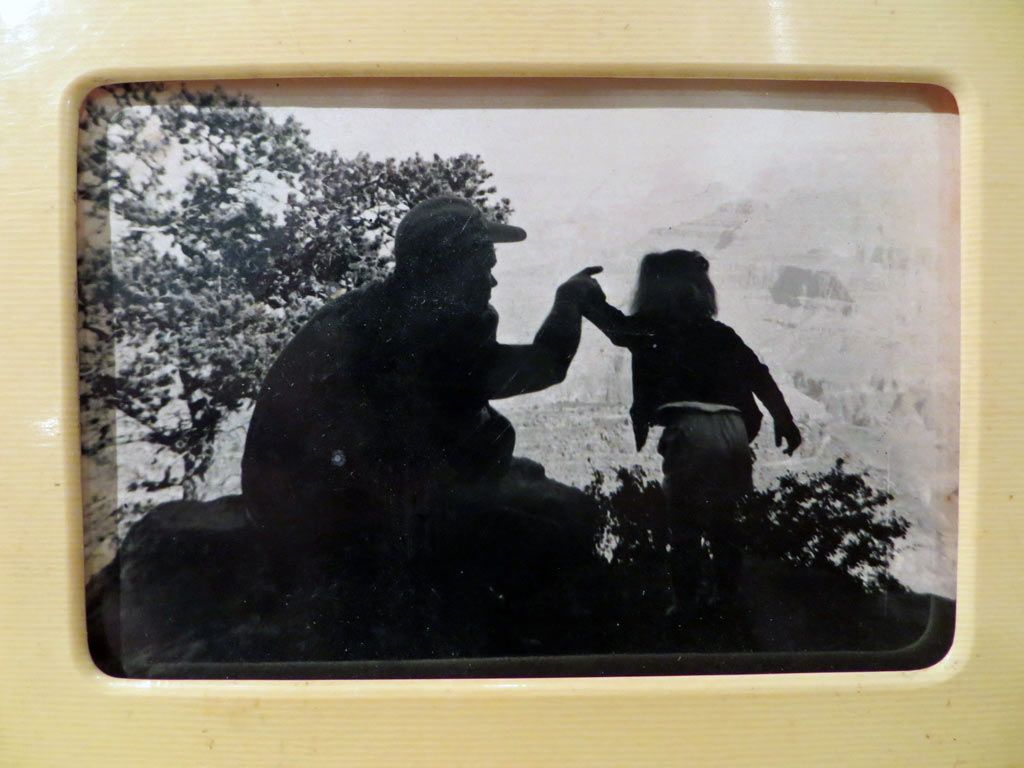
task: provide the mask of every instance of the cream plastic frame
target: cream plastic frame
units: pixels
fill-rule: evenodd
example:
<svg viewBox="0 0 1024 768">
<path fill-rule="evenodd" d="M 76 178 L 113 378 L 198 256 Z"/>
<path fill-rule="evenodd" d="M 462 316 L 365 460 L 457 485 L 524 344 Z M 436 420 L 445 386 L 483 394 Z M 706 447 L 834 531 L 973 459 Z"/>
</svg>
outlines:
<svg viewBox="0 0 1024 768">
<path fill-rule="evenodd" d="M 0 0 L 0 91 L 3 278 L 0 282 L 0 526 L 0 765 L 22 766 L 458 765 L 989 766 L 1024 764 L 1024 642 L 1024 516 L 1019 514 L 1024 413 L 1017 407 L 1024 274 L 1024 223 L 1015 208 L 1024 191 L 1024 56 L 1024 7 L 1014 2 L 759 0 L 548 2 L 544 0 L 454 0 L 444 3 L 301 0 L 278 4 L 232 0 L 172 0 L 123 4 L 107 0 Z M 292 681 L 131 681 L 105 677 L 86 653 L 76 390 L 74 189 L 77 109 L 93 86 L 125 80 L 282 78 L 348 76 L 569 76 L 837 80 L 934 83 L 950 89 L 960 105 L 962 163 L 962 401 L 958 625 L 952 651 L 932 668 L 910 672 L 546 680 Z"/>
</svg>

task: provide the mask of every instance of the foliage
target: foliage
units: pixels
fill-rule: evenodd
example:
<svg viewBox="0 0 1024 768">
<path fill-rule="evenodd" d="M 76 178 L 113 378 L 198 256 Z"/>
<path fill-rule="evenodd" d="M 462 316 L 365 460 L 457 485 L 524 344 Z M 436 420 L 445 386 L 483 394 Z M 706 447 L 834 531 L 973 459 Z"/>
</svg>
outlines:
<svg viewBox="0 0 1024 768">
<path fill-rule="evenodd" d="M 157 84 L 129 84 L 101 89 L 86 102 L 80 116 L 79 173 L 79 254 L 80 370 L 84 452 L 94 455 L 117 442 L 140 441 L 161 451 L 171 451 L 180 462 L 161 462 L 165 472 L 140 483 L 145 491 L 179 487 L 188 499 L 211 464 L 214 439 L 228 414 L 241 410 L 257 393 L 262 375 L 284 344 L 326 298 L 386 275 L 391 263 L 391 233 L 406 209 L 423 199 L 443 192 L 471 198 L 500 220 L 510 212 L 508 200 L 496 200 L 481 158 L 472 156 L 372 160 L 366 153 L 349 158 L 313 147 L 306 129 L 292 117 L 279 121 L 248 96 Z"/>
<path fill-rule="evenodd" d="M 908 520 L 887 508 L 894 496 L 869 486 L 866 475 L 847 471 L 841 458 L 829 471 L 800 476 L 788 473 L 779 478 L 776 486 L 749 494 L 738 508 L 738 529 L 743 547 L 753 554 L 803 568 L 822 569 L 854 580 L 864 592 L 897 591 L 905 588 L 889 571 L 898 544 L 909 530 Z M 626 568 L 640 561 L 649 550 L 665 540 L 666 513 L 660 483 L 647 479 L 641 467 L 616 470 L 617 487 L 609 492 L 604 489 L 605 477 L 598 471 L 585 491 L 596 500 L 608 520 L 604 541 L 613 545 L 612 562 Z"/>
<path fill-rule="evenodd" d="M 757 554 L 781 560 L 796 566 L 836 571 L 856 579 L 866 592 L 902 590 L 903 586 L 889 571 L 899 541 L 904 538 L 909 528 L 909 521 L 887 508 L 894 495 L 872 488 L 867 481 L 867 475 L 846 471 L 843 459 L 837 459 L 831 470 L 802 477 L 789 473 L 780 477 L 775 487 L 749 495 L 740 509 L 739 521 L 746 547 Z"/>
<path fill-rule="evenodd" d="M 584 492 L 595 501 L 601 514 L 606 522 L 598 546 L 614 566 L 627 568 L 645 560 L 648 554 L 666 542 L 666 512 L 663 492 L 659 483 L 648 478 L 644 469 L 638 465 L 629 468 L 621 467 L 615 470 L 616 485 L 606 491 L 606 477 L 598 470 L 594 470 L 591 482 L 584 488 Z"/>
<path fill-rule="evenodd" d="M 664 496 L 659 483 L 649 479 L 641 466 L 615 469 L 613 482 L 609 482 L 602 472 L 595 470 L 591 481 L 583 490 L 595 505 L 604 524 L 596 543 L 596 553 L 601 556 L 594 559 L 594 573 L 600 575 L 584 601 L 591 606 L 592 616 L 588 631 L 589 641 L 606 650 L 633 651 L 637 648 L 660 648 L 665 640 L 664 612 L 672 601 L 667 545 L 668 533 Z"/>
</svg>

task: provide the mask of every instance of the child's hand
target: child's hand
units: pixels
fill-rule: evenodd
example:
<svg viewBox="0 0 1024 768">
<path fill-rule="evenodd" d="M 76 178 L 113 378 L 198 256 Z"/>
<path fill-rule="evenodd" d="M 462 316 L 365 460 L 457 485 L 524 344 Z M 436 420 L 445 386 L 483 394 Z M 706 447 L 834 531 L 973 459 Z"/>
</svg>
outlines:
<svg viewBox="0 0 1024 768">
<path fill-rule="evenodd" d="M 791 420 L 783 423 L 775 422 L 775 445 L 780 448 L 784 440 L 786 443 L 786 447 L 783 452 L 787 455 L 792 455 L 802 442 L 802 437 L 796 424 Z"/>
<path fill-rule="evenodd" d="M 592 276 L 604 270 L 602 266 L 591 266 L 580 271 L 559 286 L 556 294 L 558 298 L 571 301 L 581 308 L 588 307 L 605 300 L 605 295 L 599 284 Z"/>
</svg>

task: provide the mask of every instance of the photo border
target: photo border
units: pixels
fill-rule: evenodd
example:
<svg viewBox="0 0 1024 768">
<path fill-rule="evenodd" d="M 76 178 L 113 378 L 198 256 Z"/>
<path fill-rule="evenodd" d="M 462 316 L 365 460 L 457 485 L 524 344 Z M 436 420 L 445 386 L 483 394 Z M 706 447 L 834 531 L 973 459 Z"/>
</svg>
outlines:
<svg viewBox="0 0 1024 768">
<path fill-rule="evenodd" d="M 1015 206 L 1024 191 L 1024 139 L 1017 120 L 1024 107 L 1024 16 L 1013 2 L 970 3 L 769 1 L 592 3 L 456 1 L 443 6 L 403 0 L 381 4 L 303 0 L 275 7 L 232 0 L 119 5 L 107 0 L 40 2 L 0 11 L 5 156 L 0 171 L 5 230 L 0 336 L 5 363 L 0 383 L 2 538 L 0 565 L 0 661 L 6 685 L 0 702 L 0 761 L 13 765 L 410 765 L 634 765 L 661 764 L 818 766 L 842 757 L 843 765 L 951 765 L 957 760 L 991 765 L 1024 762 L 1024 745 L 1017 736 L 1023 679 L 1024 521 L 1014 502 L 1024 420 L 1017 403 L 1024 229 Z M 75 184 L 78 106 L 93 87 L 128 80 L 365 77 L 650 77 L 931 83 L 950 90 L 961 115 L 961 465 L 956 636 L 951 651 L 933 667 L 917 671 L 574 679 L 138 681 L 109 678 L 94 666 L 86 650 L 76 355 Z"/>
</svg>

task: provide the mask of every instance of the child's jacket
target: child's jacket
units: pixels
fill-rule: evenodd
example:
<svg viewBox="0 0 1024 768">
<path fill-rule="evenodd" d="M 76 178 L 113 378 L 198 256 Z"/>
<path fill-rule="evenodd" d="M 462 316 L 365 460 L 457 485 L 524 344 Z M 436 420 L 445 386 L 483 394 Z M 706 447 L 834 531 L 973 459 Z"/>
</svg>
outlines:
<svg viewBox="0 0 1024 768">
<path fill-rule="evenodd" d="M 638 316 L 628 316 L 606 303 L 584 313 L 614 344 L 628 348 L 632 352 L 633 403 L 630 411 L 639 450 L 644 444 L 649 427 L 658 422 L 656 412 L 659 406 L 670 402 L 691 401 L 729 405 L 741 410 L 749 440 L 753 440 L 760 428 L 762 415 L 754 400 L 754 394 L 764 404 L 777 424 L 792 423 L 792 416 L 782 394 L 766 366 L 730 327 L 711 318 L 698 318 L 688 322 L 671 324 L 653 323 Z"/>
</svg>

